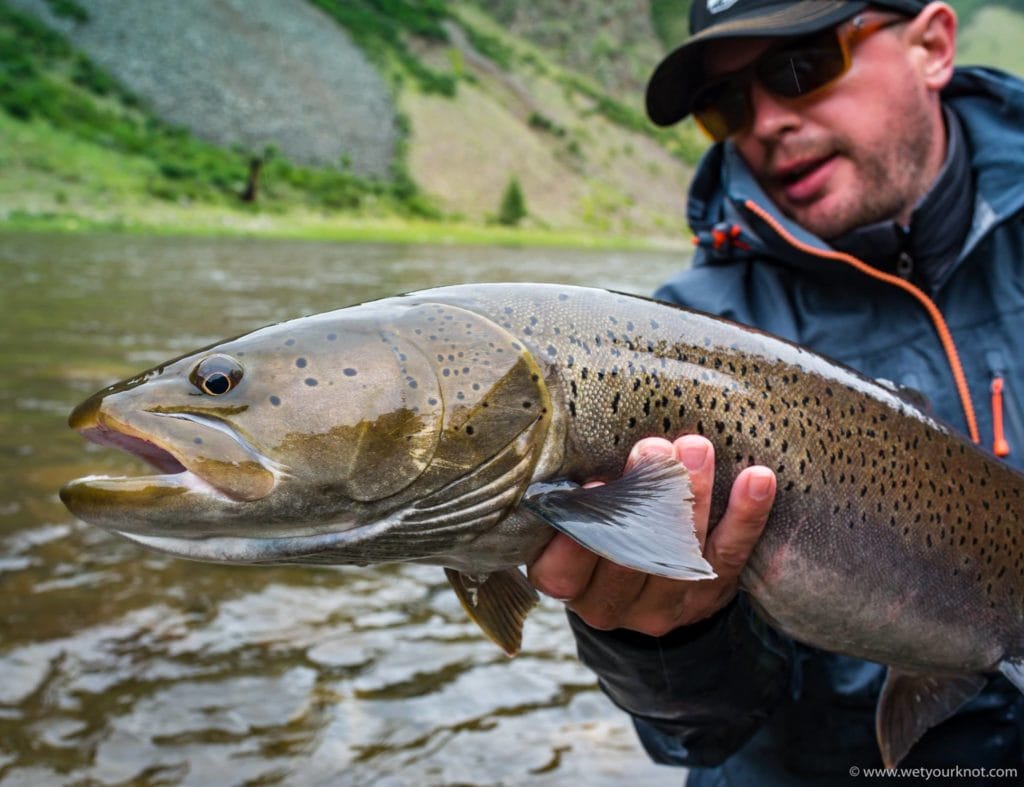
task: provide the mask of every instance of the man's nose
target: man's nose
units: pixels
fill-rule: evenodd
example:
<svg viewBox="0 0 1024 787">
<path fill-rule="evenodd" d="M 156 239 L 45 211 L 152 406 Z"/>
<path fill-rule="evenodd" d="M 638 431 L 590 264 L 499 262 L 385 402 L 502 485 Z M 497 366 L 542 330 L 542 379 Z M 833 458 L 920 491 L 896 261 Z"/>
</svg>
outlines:
<svg viewBox="0 0 1024 787">
<path fill-rule="evenodd" d="M 790 101 L 777 97 L 767 90 L 755 78 L 750 87 L 750 97 L 752 116 L 751 133 L 758 138 L 773 138 L 786 131 L 793 130 L 799 126 L 801 121 L 799 113 Z"/>
</svg>

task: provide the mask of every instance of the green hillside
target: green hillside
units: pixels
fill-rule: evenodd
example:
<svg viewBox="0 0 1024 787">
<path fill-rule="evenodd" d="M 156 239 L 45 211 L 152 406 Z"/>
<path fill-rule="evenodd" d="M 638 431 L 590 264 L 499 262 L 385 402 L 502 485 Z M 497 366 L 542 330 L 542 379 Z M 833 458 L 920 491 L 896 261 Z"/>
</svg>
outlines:
<svg viewBox="0 0 1024 787">
<path fill-rule="evenodd" d="M 304 0 L 347 34 L 383 78 L 397 117 L 398 148 L 385 175 L 360 175 L 345 156 L 333 165 L 300 164 L 277 145 L 217 144 L 161 118 L 145 96 L 132 93 L 110 72 L 25 8 L 40 7 L 75 26 L 93 25 L 87 3 L 65 0 L 0 0 L 0 222 L 12 226 L 132 226 L 211 231 L 264 231 L 426 237 L 552 238 L 552 232 L 586 236 L 682 239 L 681 211 L 687 179 L 705 144 L 690 122 L 670 130 L 656 129 L 643 117 L 642 92 L 646 76 L 665 50 L 685 36 L 689 3 L 670 0 L 596 2 L 583 0 Z M 961 63 L 984 63 L 1024 74 L 1024 0 L 985 3 L 963 0 L 953 3 L 961 17 Z M 523 202 L 514 222 L 501 212 L 502 200 L 514 183 Z M 302 55 L 318 63 L 315 50 Z"/>
<path fill-rule="evenodd" d="M 357 209 L 371 203 L 384 213 L 437 218 L 441 213 L 422 197 L 398 161 L 389 179 L 373 180 L 357 177 L 342 169 L 300 167 L 269 150 L 227 149 L 200 141 L 183 129 L 159 121 L 146 109 L 144 101 L 124 89 L 111 76 L 30 15 L 18 12 L 0 0 L 0 125 L 9 144 L 0 149 L 5 176 L 0 187 L 0 205 L 7 208 L 8 217 L 29 217 L 34 211 L 31 203 L 11 208 L 12 204 L 32 195 L 36 181 L 57 189 L 54 195 L 57 205 L 88 199 L 151 198 L 173 204 L 238 205 L 246 188 L 253 156 L 262 159 L 260 206 L 271 209 L 300 205 L 323 209 Z M 86 19 L 87 11 L 65 0 L 58 7 Z"/>
<path fill-rule="evenodd" d="M 59 224 L 77 219 L 113 225 L 159 224 L 255 227 L 266 224 L 335 227 L 344 220 L 404 220 L 440 224 L 439 234 L 450 234 L 451 223 L 482 227 L 497 221 L 502 194 L 515 179 L 524 195 L 525 229 L 608 235 L 681 237 L 679 212 L 688 171 L 703 146 L 693 128 L 665 132 L 645 122 L 638 96 L 617 98 L 596 80 L 560 65 L 558 56 L 513 35 L 477 4 L 427 0 L 309 0 L 348 33 L 385 78 L 397 108 L 401 135 L 398 152 L 386 178 L 359 177 L 342 161 L 339 166 L 301 166 L 275 147 L 252 148 L 214 144 L 156 117 L 144 97 L 132 94 L 111 74 L 33 16 L 16 9 L 17 0 L 0 2 L 0 137 L 18 144 L 1 145 L 0 217 L 10 225 Z M 88 9 L 72 0 L 48 0 L 50 11 L 92 25 Z"/>
</svg>

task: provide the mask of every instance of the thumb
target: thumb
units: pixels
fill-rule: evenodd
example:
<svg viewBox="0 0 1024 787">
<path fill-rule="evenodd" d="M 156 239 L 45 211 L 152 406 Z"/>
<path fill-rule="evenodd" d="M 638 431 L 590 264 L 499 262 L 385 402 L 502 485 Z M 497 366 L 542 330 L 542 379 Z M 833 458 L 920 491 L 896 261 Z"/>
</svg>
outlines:
<svg viewBox="0 0 1024 787">
<path fill-rule="evenodd" d="M 766 467 L 755 466 L 745 469 L 737 478 L 732 488 L 726 511 L 709 536 L 705 556 L 721 579 L 736 580 L 745 566 L 764 529 L 774 501 L 777 485 L 774 473 Z"/>
</svg>

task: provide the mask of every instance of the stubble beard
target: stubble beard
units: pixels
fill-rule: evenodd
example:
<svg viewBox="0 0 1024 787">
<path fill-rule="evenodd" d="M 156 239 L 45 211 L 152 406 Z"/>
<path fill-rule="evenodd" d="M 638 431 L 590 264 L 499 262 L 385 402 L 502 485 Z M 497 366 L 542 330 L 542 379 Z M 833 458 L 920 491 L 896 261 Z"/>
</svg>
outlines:
<svg viewBox="0 0 1024 787">
<path fill-rule="evenodd" d="M 902 117 L 899 124 L 882 143 L 871 149 L 859 148 L 846 137 L 836 137 L 829 141 L 829 149 L 834 151 L 855 169 L 855 183 L 842 195 L 833 195 L 830 209 L 825 212 L 820 205 L 798 206 L 789 209 L 784 205 L 779 206 L 791 219 L 824 240 L 833 240 L 861 227 L 888 220 L 907 221 L 915 205 L 931 186 L 934 176 L 928 172 L 934 141 L 930 115 L 918 102 L 907 102 L 912 111 Z"/>
</svg>

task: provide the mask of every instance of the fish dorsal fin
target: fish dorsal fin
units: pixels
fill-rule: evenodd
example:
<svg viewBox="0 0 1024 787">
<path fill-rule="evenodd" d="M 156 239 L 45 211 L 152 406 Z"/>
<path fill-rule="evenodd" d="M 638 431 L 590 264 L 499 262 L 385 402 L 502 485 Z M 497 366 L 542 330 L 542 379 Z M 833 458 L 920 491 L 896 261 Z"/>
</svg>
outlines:
<svg viewBox="0 0 1024 787">
<path fill-rule="evenodd" d="M 923 392 L 916 388 L 908 385 L 900 384 L 884 378 L 876 378 L 876 382 L 889 390 L 908 403 L 925 413 L 931 414 L 932 410 L 932 405 L 930 400 Z"/>
<path fill-rule="evenodd" d="M 988 680 L 982 675 L 943 675 L 909 672 L 889 667 L 876 710 L 876 732 L 884 764 L 888 768 L 895 767 L 927 730 L 948 718 L 979 693 Z"/>
<path fill-rule="evenodd" d="M 461 603 L 471 619 L 478 624 L 485 634 L 511 657 L 520 652 L 523 624 L 527 615 L 539 601 L 539 595 L 519 569 L 515 567 L 479 576 L 471 575 L 445 567 L 446 575 Z"/>
<path fill-rule="evenodd" d="M 659 455 L 643 457 L 621 477 L 604 485 L 592 487 L 533 485 L 524 499 L 526 507 L 553 527 L 569 536 L 588 549 L 615 563 L 644 572 L 670 578 L 687 580 L 713 578 L 716 574 L 702 556 L 693 521 L 693 502 L 688 473 L 683 465 L 671 458 Z"/>
</svg>

